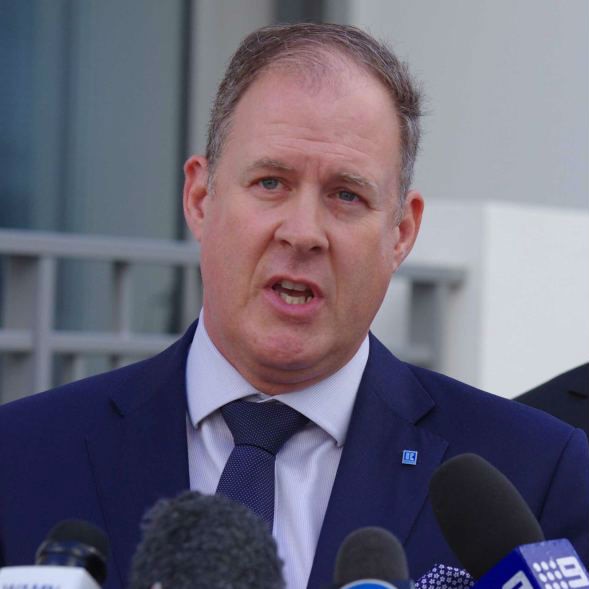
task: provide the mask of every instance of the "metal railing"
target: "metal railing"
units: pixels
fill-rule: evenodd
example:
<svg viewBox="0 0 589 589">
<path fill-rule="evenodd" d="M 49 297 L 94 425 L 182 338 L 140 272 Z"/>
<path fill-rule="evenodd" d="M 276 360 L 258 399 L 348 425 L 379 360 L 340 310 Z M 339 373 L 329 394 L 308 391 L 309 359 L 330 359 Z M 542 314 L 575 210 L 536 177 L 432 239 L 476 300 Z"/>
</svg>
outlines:
<svg viewBox="0 0 589 589">
<path fill-rule="evenodd" d="M 0 230 L 0 255 L 3 259 L 2 288 L 2 327 L 0 331 L 0 353 L 3 357 L 0 385 L 0 400 L 5 401 L 33 392 L 47 389 L 53 385 L 53 357 L 60 354 L 64 360 L 65 381 L 73 380 L 86 376 L 84 358 L 91 354 L 108 355 L 114 368 L 132 359 L 146 357 L 160 351 L 177 338 L 173 335 L 133 333 L 131 329 L 131 313 L 133 298 L 131 283 L 131 267 L 136 264 L 156 264 L 179 267 L 183 273 L 181 301 L 182 324 L 186 324 L 194 318 L 200 307 L 199 263 L 199 251 L 197 243 L 72 235 L 15 230 Z M 57 261 L 68 259 L 87 260 L 107 262 L 111 269 L 111 285 L 113 300 L 111 330 L 107 332 L 87 332 L 54 330 L 56 301 Z"/>
<path fill-rule="evenodd" d="M 182 325 L 186 325 L 195 318 L 201 303 L 201 293 L 198 243 L 102 237 L 17 230 L 0 230 L 0 258 L 3 263 L 1 300 L 0 353 L 2 360 L 0 375 L 0 403 L 31 393 L 47 389 L 54 385 L 53 360 L 57 355 L 63 359 L 63 381 L 69 381 L 87 376 L 85 359 L 90 353 L 109 357 L 111 366 L 115 367 L 134 359 L 150 356 L 162 350 L 176 339 L 177 335 L 134 333 L 131 328 L 131 312 L 133 301 L 130 272 L 133 265 L 148 263 L 179 268 L 183 275 L 180 303 Z M 409 329 L 408 340 L 398 352 L 406 360 L 433 368 L 439 367 L 445 312 L 451 290 L 461 285 L 465 273 L 460 269 L 437 266 L 433 267 L 407 263 L 396 274 L 410 283 Z M 106 332 L 57 330 L 54 326 L 56 303 L 57 261 L 69 259 L 107 262 L 111 269 L 112 313 L 110 330 Z"/>
<path fill-rule="evenodd" d="M 396 272 L 395 279 L 405 279 L 409 284 L 408 333 L 401 349 L 392 350 L 406 361 L 432 369 L 441 370 L 443 341 L 446 330 L 446 317 L 451 293 L 463 284 L 467 275 L 464 269 L 446 265 L 429 265 L 406 262 Z"/>
</svg>

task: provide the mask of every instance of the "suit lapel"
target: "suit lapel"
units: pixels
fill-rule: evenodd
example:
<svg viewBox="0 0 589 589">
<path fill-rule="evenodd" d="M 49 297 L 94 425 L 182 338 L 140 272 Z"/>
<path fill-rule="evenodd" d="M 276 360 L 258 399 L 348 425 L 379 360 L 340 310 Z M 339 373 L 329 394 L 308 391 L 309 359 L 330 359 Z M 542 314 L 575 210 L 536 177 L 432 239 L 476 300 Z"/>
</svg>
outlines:
<svg viewBox="0 0 589 589">
<path fill-rule="evenodd" d="M 140 537 L 140 522 L 146 510 L 162 497 L 170 497 L 189 487 L 186 433 L 186 409 L 185 368 L 187 353 L 194 331 L 194 325 L 181 340 L 158 356 L 143 363 L 122 382 L 117 381 L 117 386 L 111 395 L 112 417 L 106 424 L 100 424 L 95 433 L 86 440 L 89 457 L 95 478 L 98 496 L 111 544 L 111 551 L 122 586 L 126 586 L 129 563 Z"/>
<path fill-rule="evenodd" d="M 375 338 L 371 337 L 369 359 L 360 385 L 340 463 L 320 535 L 308 587 L 315 588 L 329 584 L 332 578 L 336 554 L 345 537 L 354 530 L 366 526 L 380 526 L 393 532 L 401 542 L 405 542 L 426 499 L 429 481 L 434 470 L 440 463 L 448 443 L 416 423 L 434 408 L 435 404 L 407 366 L 394 358 Z M 401 464 L 404 449 L 418 451 L 416 465 Z"/>
<path fill-rule="evenodd" d="M 429 479 L 442 459 L 447 442 L 416 423 L 434 408 L 434 402 L 406 366 L 394 358 L 375 338 L 371 337 L 369 358 L 358 393 L 342 456 L 320 535 L 308 586 L 314 588 L 329 583 L 332 576 L 336 553 L 345 537 L 354 530 L 364 526 L 378 525 L 391 531 L 404 543 L 426 498 Z M 146 510 L 161 497 L 171 497 L 189 487 L 186 435 L 186 408 L 185 367 L 188 350 L 196 328 L 194 324 L 181 340 L 158 356 L 142 364 L 131 378 L 117 384 L 111 395 L 112 414 L 108 422 L 98 424 L 95 433 L 86 439 L 90 462 L 94 473 L 99 500 L 111 542 L 111 550 L 122 587 L 127 584 L 126 572 L 140 537 L 139 523 Z M 418 451 L 417 466 L 401 465 L 402 450 Z"/>
</svg>

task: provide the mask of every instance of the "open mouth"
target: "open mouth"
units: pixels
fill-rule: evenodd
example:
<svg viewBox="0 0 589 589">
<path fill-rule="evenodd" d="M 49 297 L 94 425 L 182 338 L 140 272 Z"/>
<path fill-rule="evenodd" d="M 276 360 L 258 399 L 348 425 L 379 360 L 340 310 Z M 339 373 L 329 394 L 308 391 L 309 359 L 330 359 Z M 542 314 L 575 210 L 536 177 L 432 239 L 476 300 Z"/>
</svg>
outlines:
<svg viewBox="0 0 589 589">
<path fill-rule="evenodd" d="M 300 305 L 310 302 L 314 297 L 313 291 L 306 284 L 294 282 L 287 280 L 280 280 L 273 285 L 272 289 L 277 292 L 281 299 L 290 305 Z"/>
</svg>

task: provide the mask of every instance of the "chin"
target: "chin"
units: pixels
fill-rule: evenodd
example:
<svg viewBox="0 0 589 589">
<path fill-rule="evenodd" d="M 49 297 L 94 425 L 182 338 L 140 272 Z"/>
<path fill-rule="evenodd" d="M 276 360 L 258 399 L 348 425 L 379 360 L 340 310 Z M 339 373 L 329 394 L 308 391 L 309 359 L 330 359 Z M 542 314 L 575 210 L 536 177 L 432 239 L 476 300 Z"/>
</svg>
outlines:
<svg viewBox="0 0 589 589">
<path fill-rule="evenodd" d="M 298 337 L 287 334 L 283 336 L 272 336 L 260 341 L 253 352 L 258 358 L 260 364 L 276 370 L 306 370 L 318 365 L 323 357 L 321 350 L 321 346 L 309 346 L 310 337 Z"/>
</svg>

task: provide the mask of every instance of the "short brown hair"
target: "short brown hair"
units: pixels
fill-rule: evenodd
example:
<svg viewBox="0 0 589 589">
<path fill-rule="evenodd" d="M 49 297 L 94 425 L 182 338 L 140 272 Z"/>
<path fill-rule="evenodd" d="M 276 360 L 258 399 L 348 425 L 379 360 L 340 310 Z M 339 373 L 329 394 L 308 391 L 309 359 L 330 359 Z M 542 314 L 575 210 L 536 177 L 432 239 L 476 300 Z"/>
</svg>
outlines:
<svg viewBox="0 0 589 589">
<path fill-rule="evenodd" d="M 378 41 L 354 26 L 322 23 L 298 23 L 266 26 L 251 33 L 242 42 L 232 58 L 220 85 L 212 108 L 208 134 L 207 155 L 212 176 L 230 126 L 232 116 L 241 97 L 261 73 L 277 63 L 296 60 L 300 64 L 311 68 L 317 64 L 317 54 L 338 53 L 351 59 L 377 77 L 389 92 L 398 115 L 401 133 L 401 144 L 400 197 L 403 202 L 410 185 L 420 137 L 421 94 L 410 74 L 406 64 L 400 61 L 384 43 Z"/>
</svg>

